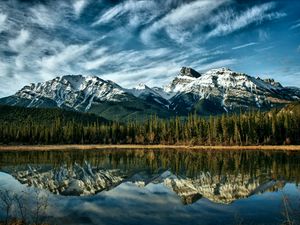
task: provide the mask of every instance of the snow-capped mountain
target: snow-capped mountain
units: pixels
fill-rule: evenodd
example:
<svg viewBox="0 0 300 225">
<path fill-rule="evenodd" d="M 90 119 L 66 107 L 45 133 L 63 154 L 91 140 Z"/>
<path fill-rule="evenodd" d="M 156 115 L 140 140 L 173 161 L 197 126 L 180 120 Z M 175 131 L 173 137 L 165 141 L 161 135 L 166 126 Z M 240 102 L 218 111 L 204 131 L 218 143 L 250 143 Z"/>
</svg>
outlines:
<svg viewBox="0 0 300 225">
<path fill-rule="evenodd" d="M 170 108 L 183 114 L 195 111 L 201 114 L 213 114 L 234 111 L 234 110 L 260 108 L 264 109 L 274 107 L 278 105 L 285 104 L 294 101 L 299 101 L 300 97 L 298 88 L 286 88 L 272 79 L 261 80 L 263 79 L 252 77 L 243 73 L 238 73 L 226 68 L 212 69 L 203 74 L 197 74 L 196 76 L 191 73 L 187 73 L 184 67 L 176 78 L 168 85 L 163 89 L 169 93 L 173 93 L 174 95 L 170 100 L 171 103 Z"/>
<path fill-rule="evenodd" d="M 67 76 L 57 77 L 52 80 L 40 83 L 25 86 L 14 95 L 14 99 L 10 100 L 12 105 L 18 105 L 18 101 L 27 100 L 27 107 L 38 107 L 52 104 L 61 108 L 72 108 L 81 111 L 87 111 L 90 109 L 92 102 L 101 102 L 105 101 L 118 102 L 125 101 L 129 99 L 128 93 L 115 83 L 111 81 L 106 81 L 94 76 L 89 76 L 85 77 L 81 75 L 73 76 L 75 75 L 65 75 Z"/>
<path fill-rule="evenodd" d="M 169 116 L 169 111 L 167 107 L 169 102 L 147 86 L 132 89 L 128 90 L 111 81 L 103 80 L 96 76 L 66 75 L 67 76 L 57 77 L 51 80 L 44 82 L 25 86 L 14 95 L 0 99 L 0 103 L 14 106 L 37 107 L 45 108 L 54 107 L 79 111 L 84 112 L 90 112 L 95 113 L 109 119 L 118 119 L 116 120 L 135 118 L 141 119 L 146 116 L 155 114 L 162 117 Z"/>
<path fill-rule="evenodd" d="M 202 172 L 196 177 L 190 178 L 183 176 L 178 176 L 167 170 L 156 173 L 151 175 L 142 171 L 133 174 L 116 169 L 100 169 L 92 166 L 85 161 L 84 165 L 75 164 L 70 166 L 63 165 L 55 169 L 47 168 L 36 168 L 28 165 L 27 169 L 12 172 L 13 177 L 23 184 L 41 189 L 47 190 L 55 194 L 66 195 L 93 195 L 104 190 L 110 190 L 122 183 L 127 182 L 133 183 L 141 188 L 145 188 L 149 184 L 162 184 L 176 193 L 181 199 L 184 204 L 191 204 L 203 197 L 217 203 L 228 204 L 236 200 L 249 197 L 251 195 L 282 187 L 285 181 L 274 180 L 268 177 L 262 176 L 253 177 L 249 174 L 235 174 L 213 175 L 208 172 Z"/>
<path fill-rule="evenodd" d="M 213 69 L 201 74 L 191 68 L 183 67 L 175 78 L 167 85 L 163 87 L 155 87 L 151 88 L 144 84 L 141 84 L 134 88 L 130 89 L 126 89 L 111 81 L 104 80 L 95 76 L 69 75 L 55 78 L 45 82 L 25 86 L 14 95 L 0 99 L 0 103 L 4 104 L 29 107 L 56 107 L 86 112 L 90 112 L 95 113 L 109 119 L 145 118 L 146 116 L 155 114 L 161 117 L 167 117 L 171 115 L 185 115 L 195 112 L 201 115 L 206 115 L 252 109 L 267 109 L 300 100 L 300 88 L 294 88 L 284 87 L 273 79 L 267 79 L 255 78 L 245 74 L 232 71 L 226 68 Z"/>
<path fill-rule="evenodd" d="M 164 96 L 163 98 L 162 92 L 157 91 L 154 89 L 153 89 L 142 83 L 139 84 L 139 85 L 131 89 L 127 89 L 128 92 L 133 94 L 134 96 L 144 100 L 148 102 L 154 102 L 162 105 L 162 107 L 167 107 L 169 106 L 169 102 Z"/>
<path fill-rule="evenodd" d="M 36 187 L 36 188 L 48 190 L 54 194 L 69 195 L 93 195 L 104 190 L 110 189 L 122 182 L 125 176 L 118 170 L 108 170 L 100 169 L 92 167 L 89 163 L 85 162 L 84 166 L 76 163 L 70 166 L 63 165 L 55 169 L 41 168 L 35 168 L 29 165 L 27 169 L 11 173 L 15 178 L 23 184 Z"/>
<path fill-rule="evenodd" d="M 185 87 L 187 85 L 194 81 L 202 75 L 191 68 L 183 67 L 182 67 L 180 71 L 180 72 L 170 84 L 165 86 L 163 90 L 168 93 L 172 93 L 181 92 Z"/>
</svg>

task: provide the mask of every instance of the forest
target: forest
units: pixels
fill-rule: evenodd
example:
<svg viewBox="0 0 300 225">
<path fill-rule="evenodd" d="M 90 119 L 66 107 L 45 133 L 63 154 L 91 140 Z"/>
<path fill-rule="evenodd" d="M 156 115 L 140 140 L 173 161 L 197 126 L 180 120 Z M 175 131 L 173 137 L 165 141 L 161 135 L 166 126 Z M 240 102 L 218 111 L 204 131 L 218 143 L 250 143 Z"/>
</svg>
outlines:
<svg viewBox="0 0 300 225">
<path fill-rule="evenodd" d="M 267 112 L 253 111 L 244 113 L 206 117 L 202 117 L 195 114 L 184 118 L 176 117 L 168 119 L 161 119 L 154 115 L 143 122 L 131 120 L 125 123 L 104 120 L 103 118 L 92 115 L 84 116 L 74 112 L 76 116 L 69 112 L 52 111 L 49 109 L 28 109 L 20 108 L 16 110 L 15 107 L 5 108 L 0 108 L 0 144 L 116 144 L 138 144 L 149 145 L 153 144 L 182 145 L 289 145 L 300 144 L 300 103 L 289 105 L 282 109 L 275 109 Z M 22 109 L 23 113 L 17 113 Z"/>
</svg>

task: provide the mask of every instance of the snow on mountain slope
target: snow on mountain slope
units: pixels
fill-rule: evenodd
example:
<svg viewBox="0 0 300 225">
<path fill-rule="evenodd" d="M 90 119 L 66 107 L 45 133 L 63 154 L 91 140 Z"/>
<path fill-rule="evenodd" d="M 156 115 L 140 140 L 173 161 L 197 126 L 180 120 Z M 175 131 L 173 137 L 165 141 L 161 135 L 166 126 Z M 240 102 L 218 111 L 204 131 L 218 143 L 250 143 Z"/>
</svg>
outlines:
<svg viewBox="0 0 300 225">
<path fill-rule="evenodd" d="M 137 86 L 131 89 L 127 89 L 127 91 L 135 96 L 136 97 L 145 100 L 162 105 L 163 106 L 168 107 L 169 103 L 169 101 L 158 92 L 154 89 L 152 89 L 146 85 L 142 83 Z"/>
<path fill-rule="evenodd" d="M 259 78 L 255 78 L 242 73 L 237 73 L 227 68 L 211 69 L 197 78 L 193 77 L 183 76 L 179 74 L 164 91 L 176 93 L 171 100 L 171 108 L 176 109 L 181 107 L 181 111 L 190 111 L 195 110 L 194 104 L 195 105 L 200 102 L 205 103 L 214 104 L 218 111 L 222 112 L 227 112 L 231 110 L 243 108 L 269 108 L 274 106 L 277 104 L 283 104 L 300 99 L 300 95 L 294 92 L 292 95 L 280 84 L 271 79 L 263 80 Z"/>
<path fill-rule="evenodd" d="M 111 81 L 103 80 L 97 76 L 68 75 L 60 77 L 44 82 L 25 86 L 14 95 L 0 99 L 0 104 L 14 105 L 28 107 L 57 107 L 100 114 L 104 114 L 109 117 L 119 114 L 121 118 L 126 118 L 126 115 L 137 116 L 159 114 L 166 116 L 175 115 L 185 115 L 195 112 L 201 115 L 206 115 L 252 109 L 267 109 L 300 100 L 300 89 L 295 87 L 284 87 L 279 83 L 272 79 L 267 79 L 255 78 L 245 74 L 232 71 L 227 68 L 212 69 L 206 72 L 201 74 L 191 68 L 183 67 L 170 84 L 163 87 L 155 87 L 151 88 L 143 83 L 132 89 L 126 89 Z"/>
<path fill-rule="evenodd" d="M 103 80 L 98 77 L 94 76 L 89 76 L 85 77 L 81 75 L 65 75 L 67 76 L 57 77 L 52 80 L 23 87 L 20 91 L 17 92 L 15 96 L 25 99 L 27 99 L 31 101 L 28 106 L 29 107 L 37 105 L 37 102 L 43 99 L 51 99 L 56 103 L 58 107 L 64 106 L 76 109 L 80 109 L 84 108 L 84 111 L 88 111 L 94 101 L 106 101 L 115 102 L 126 101 L 128 98 L 128 93 L 122 88 L 116 84 L 111 81 L 107 81 Z"/>
<path fill-rule="evenodd" d="M 273 180 L 272 178 L 259 175 L 254 176 L 250 174 L 212 174 L 209 172 L 199 172 L 198 176 L 192 177 L 180 176 L 173 174 L 170 170 L 158 172 L 157 174 L 151 174 L 140 171 L 133 173 L 118 169 L 104 169 L 93 166 L 87 162 L 82 165 L 75 163 L 68 166 L 62 165 L 54 169 L 47 167 L 34 167 L 29 165 L 25 168 L 18 169 L 11 172 L 12 176 L 24 185 L 31 186 L 41 189 L 47 190 L 55 194 L 70 196 L 83 196 L 94 195 L 104 190 L 110 190 L 122 183 L 126 182 L 130 182 L 141 188 L 146 188 L 150 184 L 163 184 L 179 196 L 184 204 L 191 204 L 203 197 L 217 203 L 228 204 L 233 202 L 239 199 L 246 198 L 256 193 L 262 193 L 272 189 L 280 189 L 285 184 L 284 181 Z"/>
<path fill-rule="evenodd" d="M 168 93 L 172 93 L 181 92 L 182 89 L 188 84 L 189 84 L 194 81 L 202 75 L 200 74 L 191 68 L 183 67 L 182 67 L 180 71 L 180 72 L 170 84 L 165 86 L 164 89 L 164 91 Z"/>
</svg>

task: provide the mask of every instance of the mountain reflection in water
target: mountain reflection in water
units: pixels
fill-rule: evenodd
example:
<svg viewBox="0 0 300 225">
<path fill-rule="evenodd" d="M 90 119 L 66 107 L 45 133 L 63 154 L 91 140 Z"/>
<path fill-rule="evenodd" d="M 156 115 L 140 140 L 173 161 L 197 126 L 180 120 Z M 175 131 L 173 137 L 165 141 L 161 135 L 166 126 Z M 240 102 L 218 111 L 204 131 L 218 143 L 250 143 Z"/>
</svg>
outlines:
<svg viewBox="0 0 300 225">
<path fill-rule="evenodd" d="M 24 186 L 29 186 L 48 191 L 54 194 L 67 196 L 72 199 L 95 199 L 101 196 L 111 195 L 115 198 L 122 192 L 130 191 L 136 194 L 135 198 L 131 199 L 132 203 L 143 197 L 143 190 L 155 189 L 154 193 L 161 195 L 161 201 L 169 201 L 168 196 L 173 195 L 178 196 L 183 206 L 198 203 L 202 204 L 208 200 L 213 204 L 220 204 L 228 207 L 236 201 L 263 193 L 276 193 L 292 184 L 296 186 L 295 205 L 300 197 L 298 186 L 300 179 L 300 152 L 264 151 L 208 151 L 186 150 L 109 150 L 77 151 L 7 152 L 0 152 L 0 170 L 11 175 Z M 202 198 L 202 202 L 197 201 Z"/>
</svg>

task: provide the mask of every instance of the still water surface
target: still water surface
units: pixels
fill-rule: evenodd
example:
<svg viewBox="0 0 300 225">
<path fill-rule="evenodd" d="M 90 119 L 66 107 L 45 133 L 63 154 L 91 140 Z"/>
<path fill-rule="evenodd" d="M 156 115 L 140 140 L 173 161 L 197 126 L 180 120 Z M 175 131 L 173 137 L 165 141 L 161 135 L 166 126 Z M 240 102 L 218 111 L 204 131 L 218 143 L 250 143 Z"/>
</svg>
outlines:
<svg viewBox="0 0 300 225">
<path fill-rule="evenodd" d="M 25 193 L 33 198 L 37 191 L 41 191 L 47 198 L 46 219 L 51 224 L 152 224 L 165 224 L 169 225 L 196 224 L 282 224 L 289 220 L 295 224 L 300 224 L 300 189 L 298 185 L 300 181 L 300 152 L 264 151 L 207 151 L 185 150 L 108 150 L 78 151 L 0 152 L 0 190 L 20 194 Z M 0 216 L 4 216 L 3 208 Z"/>
</svg>

